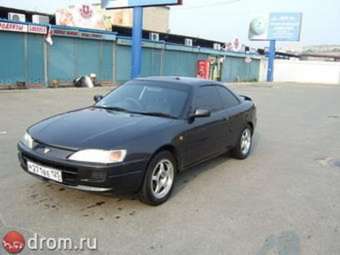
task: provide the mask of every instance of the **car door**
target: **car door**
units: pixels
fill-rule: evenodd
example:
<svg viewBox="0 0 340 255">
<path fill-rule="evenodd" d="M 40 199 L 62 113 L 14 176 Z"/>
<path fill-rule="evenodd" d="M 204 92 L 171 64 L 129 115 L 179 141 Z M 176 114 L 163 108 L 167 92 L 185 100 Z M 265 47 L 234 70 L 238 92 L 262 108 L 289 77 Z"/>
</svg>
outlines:
<svg viewBox="0 0 340 255">
<path fill-rule="evenodd" d="M 240 111 L 240 101 L 238 97 L 232 92 L 227 88 L 221 85 L 216 87 L 218 92 L 221 97 L 224 107 L 224 113 L 228 120 L 224 122 L 225 137 L 223 135 L 223 143 L 229 148 L 233 147 L 236 143 L 238 139 L 243 123 L 242 115 L 242 111 Z"/>
<path fill-rule="evenodd" d="M 197 109 L 202 109 L 209 110 L 212 114 L 208 117 L 196 118 L 188 122 L 188 131 L 184 134 L 186 148 L 184 158 L 186 166 L 202 161 L 216 154 L 220 153 L 224 146 L 221 140 L 225 118 L 225 114 L 223 112 L 223 104 L 215 85 L 208 85 L 197 88 L 195 91 L 192 106 L 193 113 Z"/>
</svg>

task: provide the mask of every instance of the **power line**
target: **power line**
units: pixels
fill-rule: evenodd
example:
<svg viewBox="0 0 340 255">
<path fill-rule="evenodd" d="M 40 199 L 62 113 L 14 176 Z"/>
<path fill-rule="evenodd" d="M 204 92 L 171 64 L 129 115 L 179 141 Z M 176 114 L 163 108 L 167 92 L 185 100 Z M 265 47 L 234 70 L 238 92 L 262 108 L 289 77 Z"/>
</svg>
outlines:
<svg viewBox="0 0 340 255">
<path fill-rule="evenodd" d="M 188 10 L 204 8 L 208 8 L 217 6 L 233 4 L 242 1 L 240 0 L 228 0 L 226 1 L 219 1 L 207 4 L 195 5 L 191 7 L 184 7 L 176 8 L 176 10 L 184 10 L 182 11 Z"/>
</svg>

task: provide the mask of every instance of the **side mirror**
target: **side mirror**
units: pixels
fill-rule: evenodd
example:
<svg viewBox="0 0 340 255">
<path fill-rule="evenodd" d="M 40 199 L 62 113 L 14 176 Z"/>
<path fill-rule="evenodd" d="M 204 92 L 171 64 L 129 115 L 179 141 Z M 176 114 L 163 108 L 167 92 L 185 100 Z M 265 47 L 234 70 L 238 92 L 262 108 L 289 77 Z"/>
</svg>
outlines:
<svg viewBox="0 0 340 255">
<path fill-rule="evenodd" d="M 209 117 L 211 116 L 211 112 L 209 110 L 203 109 L 196 109 L 196 110 L 191 116 L 191 118 L 198 118 Z"/>
<path fill-rule="evenodd" d="M 97 103 L 103 99 L 104 97 L 101 95 L 95 95 L 93 99 L 95 102 L 96 103 Z"/>
</svg>

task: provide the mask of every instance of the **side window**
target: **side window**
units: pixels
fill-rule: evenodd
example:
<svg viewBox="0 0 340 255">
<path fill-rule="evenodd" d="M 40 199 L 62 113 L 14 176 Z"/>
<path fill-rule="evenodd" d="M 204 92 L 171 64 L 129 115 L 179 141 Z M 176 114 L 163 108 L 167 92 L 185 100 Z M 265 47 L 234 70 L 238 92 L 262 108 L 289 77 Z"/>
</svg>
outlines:
<svg viewBox="0 0 340 255">
<path fill-rule="evenodd" d="M 224 108 L 229 108 L 235 106 L 239 104 L 239 100 L 227 89 L 221 86 L 217 86 L 217 89 L 222 99 L 223 105 L 224 103 Z"/>
<path fill-rule="evenodd" d="M 224 108 L 223 103 L 219 94 L 216 88 L 218 87 L 214 86 L 203 86 L 205 87 L 200 87 L 196 93 L 195 100 L 195 108 L 206 109 L 213 112 L 216 111 L 220 110 Z"/>
</svg>

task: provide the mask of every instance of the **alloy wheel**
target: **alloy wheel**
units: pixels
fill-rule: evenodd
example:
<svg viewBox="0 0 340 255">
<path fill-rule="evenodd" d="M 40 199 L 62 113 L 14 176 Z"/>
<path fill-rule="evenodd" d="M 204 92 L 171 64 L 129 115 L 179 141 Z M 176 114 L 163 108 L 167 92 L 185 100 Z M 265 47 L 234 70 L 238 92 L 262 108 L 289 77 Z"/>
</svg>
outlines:
<svg viewBox="0 0 340 255">
<path fill-rule="evenodd" d="M 153 194 L 157 199 L 161 199 L 165 197 L 170 191 L 172 187 L 174 180 L 174 166 L 173 164 L 170 160 L 164 159 L 157 163 L 154 169 L 153 169 L 151 181 L 151 190 Z"/>
<path fill-rule="evenodd" d="M 251 138 L 252 140 L 251 132 L 249 128 L 247 128 L 242 132 L 240 146 L 241 144 L 241 153 L 244 155 L 248 154 L 249 151 L 251 146 Z"/>
</svg>

